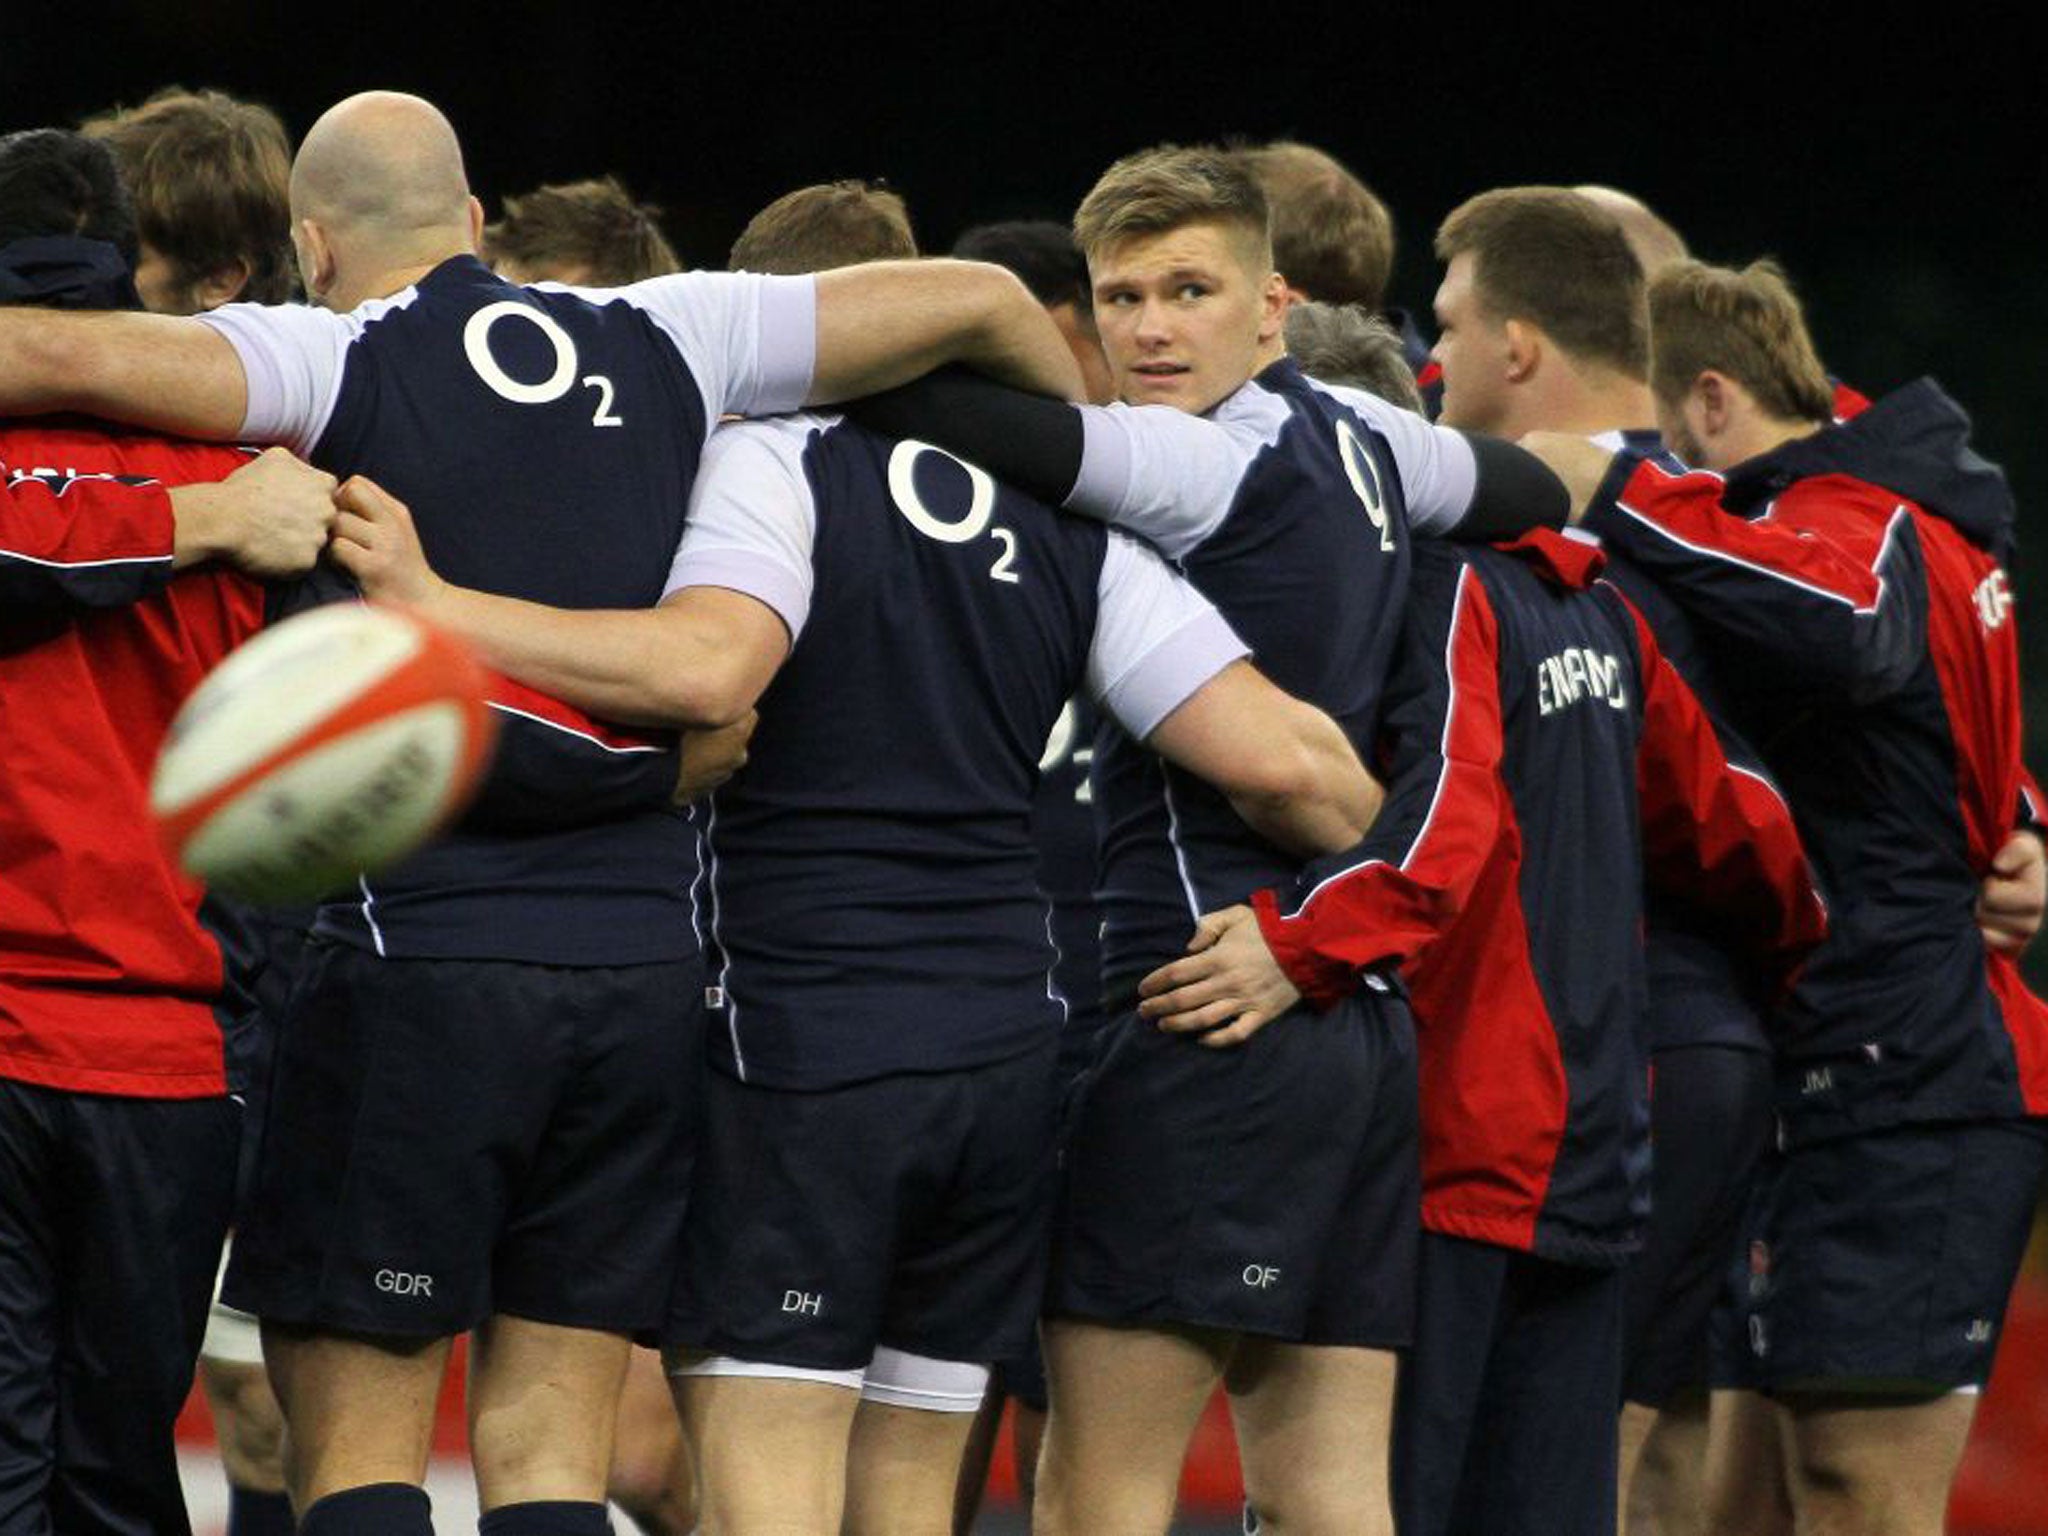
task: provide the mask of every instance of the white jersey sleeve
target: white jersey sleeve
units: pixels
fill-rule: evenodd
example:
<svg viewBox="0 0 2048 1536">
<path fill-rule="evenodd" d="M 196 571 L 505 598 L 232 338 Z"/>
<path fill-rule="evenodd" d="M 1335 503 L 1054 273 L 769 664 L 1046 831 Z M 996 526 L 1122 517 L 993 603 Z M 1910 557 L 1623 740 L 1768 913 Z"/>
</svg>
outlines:
<svg viewBox="0 0 2048 1536">
<path fill-rule="evenodd" d="M 648 279 L 604 294 L 622 299 L 646 313 L 672 341 L 697 383 L 712 419 L 725 415 L 767 415 L 796 410 L 808 397 L 814 376 L 816 343 L 816 295 L 814 278 L 734 273 L 687 272 Z"/>
<path fill-rule="evenodd" d="M 688 587 L 714 586 L 737 591 L 764 603 L 781 617 L 794 643 L 805 625 L 815 582 L 812 558 L 816 528 L 816 506 L 801 458 L 816 419 L 797 417 L 729 425 L 715 430 L 702 455 L 683 532 L 664 591 L 664 597 Z"/>
<path fill-rule="evenodd" d="M 1476 461 L 1469 440 L 1459 431 L 1431 423 L 1419 415 L 1363 390 L 1315 383 L 1354 411 L 1386 439 L 1394 458 L 1411 527 L 1420 534 L 1443 534 L 1456 527 L 1471 505 L 1477 482 Z"/>
<path fill-rule="evenodd" d="M 1142 741 L 1170 714 L 1226 666 L 1250 653 L 1221 614 L 1148 545 L 1112 530 L 1099 576 L 1096 626 L 1087 661 L 1085 686 L 1133 739 Z"/>
<path fill-rule="evenodd" d="M 412 289 L 394 299 L 376 301 L 346 315 L 303 305 L 230 304 L 195 317 L 227 338 L 241 361 L 247 388 L 247 404 L 239 436 L 246 441 L 285 445 L 302 456 L 309 455 L 330 421 L 341 385 L 345 355 L 367 319 L 409 300 Z"/>
<path fill-rule="evenodd" d="M 1076 407 L 1083 415 L 1084 445 L 1081 469 L 1065 505 L 1139 535 L 1176 560 L 1200 545 L 1228 517 L 1245 474 L 1261 451 L 1277 438 L 1286 418 L 1285 406 L 1275 401 L 1273 410 L 1234 411 L 1230 420 L 1191 415 L 1169 406 Z"/>
</svg>

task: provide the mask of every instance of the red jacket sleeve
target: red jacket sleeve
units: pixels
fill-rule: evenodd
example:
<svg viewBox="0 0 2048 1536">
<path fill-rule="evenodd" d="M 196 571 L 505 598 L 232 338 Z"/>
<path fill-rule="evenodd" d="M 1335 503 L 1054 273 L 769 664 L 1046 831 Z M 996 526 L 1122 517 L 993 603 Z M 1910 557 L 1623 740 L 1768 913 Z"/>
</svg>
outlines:
<svg viewBox="0 0 2048 1536">
<path fill-rule="evenodd" d="M 1396 669 L 1388 694 L 1384 732 L 1391 754 L 1388 797 L 1372 829 L 1358 847 L 1311 864 L 1290 892 L 1258 891 L 1252 900 L 1263 934 L 1277 961 L 1310 1002 L 1325 1008 L 1352 994 L 1362 971 L 1411 959 L 1455 922 L 1494 846 L 1504 792 L 1499 774 L 1502 746 L 1497 624 L 1483 586 L 1471 567 L 1446 558 L 1441 579 L 1419 562 Z"/>
<path fill-rule="evenodd" d="M 172 577 L 175 522 L 167 489 L 154 482 L 132 483 L 107 477 L 42 474 L 0 461 L 0 611 L 61 606 L 105 608 L 130 604 L 163 588 Z"/>
<path fill-rule="evenodd" d="M 1762 516 L 1752 520 L 1723 510 L 1721 477 L 1705 472 L 1674 473 L 1655 462 L 1623 456 L 1590 506 L 1584 524 L 1651 572 L 1697 621 L 1736 640 L 1754 655 L 1768 657 L 1778 678 L 1793 687 L 1842 691 L 1858 702 L 1882 697 L 1905 683 L 1923 660 L 1926 646 L 1925 577 L 1910 507 L 1864 483 L 1830 475 L 1797 482 Z"/>
<path fill-rule="evenodd" d="M 1826 936 L 1827 919 L 1789 807 L 1764 770 L 1731 761 L 1697 697 L 1660 651 L 1649 625 L 1630 603 L 1642 658 L 1643 716 L 1637 759 L 1637 783 L 1647 880 L 1708 917 L 1724 936 L 1755 956 L 1773 995 L 1787 986 L 1803 957 Z"/>
</svg>

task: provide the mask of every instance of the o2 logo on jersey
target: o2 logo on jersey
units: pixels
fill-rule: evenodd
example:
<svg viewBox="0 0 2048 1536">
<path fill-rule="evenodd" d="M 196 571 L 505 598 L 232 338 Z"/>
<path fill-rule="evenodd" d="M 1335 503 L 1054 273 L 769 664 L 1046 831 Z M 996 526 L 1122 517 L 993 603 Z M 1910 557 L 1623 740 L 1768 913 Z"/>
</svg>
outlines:
<svg viewBox="0 0 2048 1536">
<path fill-rule="evenodd" d="M 923 535 L 943 543 L 966 544 L 986 535 L 1003 546 L 988 574 L 993 580 L 1016 584 L 1022 579 L 1014 569 L 1017 550 L 1016 535 L 1008 528 L 990 525 L 996 496 L 996 484 L 987 473 L 927 443 L 906 439 L 895 444 L 886 469 L 890 493 L 897 510 Z M 966 473 L 969 499 L 965 511 L 951 521 L 936 515 L 924 500 L 914 480 L 917 462 L 923 454 L 935 454 Z"/>
<path fill-rule="evenodd" d="M 1368 451 L 1349 421 L 1339 417 L 1336 432 L 1339 455 L 1347 475 L 1366 512 L 1368 519 L 1379 533 L 1381 551 L 1392 553 L 1396 548 L 1378 474 Z"/>
<path fill-rule="evenodd" d="M 573 339 L 547 312 L 517 301 L 498 301 L 476 311 L 464 327 L 463 342 L 467 358 L 479 378 L 500 397 L 515 404 L 536 405 L 555 402 L 576 386 L 579 358 Z M 491 337 L 495 326 L 514 317 L 536 328 L 553 349 L 554 367 L 550 375 L 539 383 L 525 384 L 507 374 L 492 351 Z M 622 427 L 623 419 L 612 411 L 614 388 L 610 379 L 600 373 L 582 377 L 580 386 L 598 391 L 592 421 L 594 427 Z"/>
<path fill-rule="evenodd" d="M 1994 568 L 1974 590 L 1973 597 L 1981 621 L 1987 630 L 1997 630 L 2010 618 L 2014 600 L 2005 571 L 2001 568 Z"/>
</svg>

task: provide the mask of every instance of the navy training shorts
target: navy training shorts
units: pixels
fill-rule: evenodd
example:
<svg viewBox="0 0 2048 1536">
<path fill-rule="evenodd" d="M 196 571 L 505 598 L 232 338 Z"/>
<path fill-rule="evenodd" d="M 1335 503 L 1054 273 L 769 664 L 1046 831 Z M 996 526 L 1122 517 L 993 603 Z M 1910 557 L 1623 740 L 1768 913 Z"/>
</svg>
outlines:
<svg viewBox="0 0 2048 1536">
<path fill-rule="evenodd" d="M 1305 1343 L 1393 1348 L 1409 1342 L 1420 1195 L 1417 1069 L 1413 1017 L 1400 997 L 1363 990 L 1325 1014 L 1300 1005 L 1235 1048 L 1211 1049 L 1129 1013 L 1107 1027 L 1096 1060 L 1078 1086 L 1064 1152 L 1048 1313 L 1111 1323 L 1212 1328 Z"/>
<path fill-rule="evenodd" d="M 1732 1300 L 1716 1323 L 1715 1385 L 1773 1392 L 1928 1393 L 1984 1384 L 1989 1375 L 2010 1292 L 2026 1245 L 2048 1161 L 2048 1123 L 2010 1121 L 1906 1124 L 1774 1152 L 1766 1159 L 1745 1218 Z"/>
<path fill-rule="evenodd" d="M 700 960 L 583 969 L 504 961 L 388 960 L 349 945 L 314 942 L 280 1035 L 254 1194 L 235 1241 L 223 1300 L 273 1323 L 401 1337 L 444 1337 L 465 1331 L 495 1312 L 571 1327 L 649 1334 L 660 1325 L 673 1275 L 706 1067 Z"/>
<path fill-rule="evenodd" d="M 1033 1339 L 1043 1287 L 1059 1099 L 1058 1040 L 1052 1035 L 1023 1055 L 974 1068 L 889 1076 L 829 1089 L 793 1090 L 752 1085 L 711 1072 L 696 1180 L 666 1344 L 761 1364 L 836 1371 L 865 1368 L 878 1345 L 937 1360 L 985 1364 L 1022 1354 Z"/>
<path fill-rule="evenodd" d="M 1626 1282 L 1623 1395 L 1629 1401 L 1657 1408 L 1686 1391 L 1704 1391 L 1710 1383 L 1712 1318 L 1726 1288 L 1752 1183 L 1774 1134 L 1772 1057 L 1750 1049 L 1704 1044 L 1660 1050 L 1653 1055 L 1652 1118 L 1652 1204 L 1643 1247 L 1628 1266 Z"/>
</svg>

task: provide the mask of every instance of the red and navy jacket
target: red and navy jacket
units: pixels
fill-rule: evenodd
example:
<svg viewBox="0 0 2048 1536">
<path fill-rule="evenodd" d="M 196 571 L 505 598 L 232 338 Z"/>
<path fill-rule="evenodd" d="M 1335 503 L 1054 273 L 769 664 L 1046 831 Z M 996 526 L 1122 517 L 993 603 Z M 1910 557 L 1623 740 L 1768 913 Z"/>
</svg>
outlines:
<svg viewBox="0 0 2048 1536">
<path fill-rule="evenodd" d="M 1351 992 L 1370 969 L 1402 964 L 1416 1014 L 1420 1052 L 1425 1227 L 1583 1265 L 1618 1265 L 1637 1247 L 1648 1206 L 1648 1054 L 1642 926 L 1643 875 L 1691 892 L 1764 972 L 1783 980 L 1825 927 L 1787 807 L 1767 780 L 1730 766 L 1701 707 L 1630 602 L 1603 580 L 1597 545 L 1544 530 L 1491 550 L 1419 543 L 1402 651 L 1382 739 L 1390 786 L 1383 812 L 1360 847 L 1311 867 L 1291 893 L 1259 892 L 1253 901 L 1272 953 L 1309 1000 L 1325 1007 Z"/>
<path fill-rule="evenodd" d="M 1715 938 L 1712 914 L 1696 914 L 1687 893 L 1651 888 L 1646 891 L 1645 942 L 1652 1054 L 1702 1045 L 1768 1054 L 1770 1046 L 1764 1014 L 1770 999 L 1757 997 L 1755 983 L 1745 973 L 1745 957 Z M 1753 772 L 1765 772 L 1759 758 L 1730 723 L 1711 662 L 1686 613 L 1639 567 L 1609 549 L 1602 577 L 1616 585 L 1647 622 L 1663 654 L 1704 706 L 1731 764 Z M 1594 439 L 1606 446 L 1634 450 L 1678 468 L 1655 430 L 1629 429 Z"/>
<path fill-rule="evenodd" d="M 220 943 L 199 918 L 202 892 L 163 851 L 148 812 L 148 779 L 169 718 L 209 669 L 265 621 L 265 589 L 238 572 L 216 568 L 171 577 L 172 511 L 163 485 L 220 479 L 247 461 L 236 449 L 177 442 L 111 429 L 6 423 L 0 433 L 0 742 L 0 1076 L 71 1091 L 158 1098 L 203 1097 L 227 1091 L 219 1003 L 227 980 Z"/>
<path fill-rule="evenodd" d="M 1779 1107 L 1788 1137 L 1807 1140 L 1906 1121 L 1995 1118 L 2048 1113 L 2048 1009 L 2025 988 L 2011 959 L 1986 950 L 1973 915 L 1980 882 L 2012 827 L 2038 823 L 2038 797 L 2022 765 L 2017 643 L 2006 571 L 2014 506 L 2001 474 L 1968 449 L 1968 417 L 1930 381 L 1920 380 L 1841 422 L 1738 466 L 1727 476 L 1680 474 L 1621 456 L 1588 513 L 1587 525 L 1646 565 L 1693 614 L 1713 647 L 1736 720 L 1786 790 L 1831 909 L 1831 931 L 1773 1021 L 1780 1058 Z"/>
<path fill-rule="evenodd" d="M 148 807 L 148 782 L 169 719 L 207 672 L 284 605 L 284 594 L 225 566 L 172 572 L 175 522 L 166 486 L 220 479 L 248 461 L 242 450 L 155 437 L 100 424 L 0 423 L 0 853 L 0 1076 L 68 1091 L 152 1098 L 206 1097 L 228 1091 L 223 1034 L 253 1002 L 243 991 L 255 953 L 251 934 L 177 867 L 159 841 Z M 503 818 L 597 814 L 590 806 L 662 800 L 674 776 L 674 754 L 659 743 L 623 737 L 551 701 L 502 682 L 492 697 L 509 728 L 479 814 Z"/>
</svg>

